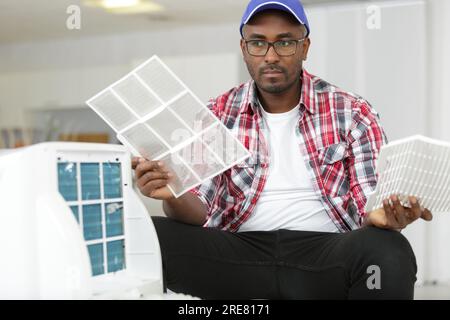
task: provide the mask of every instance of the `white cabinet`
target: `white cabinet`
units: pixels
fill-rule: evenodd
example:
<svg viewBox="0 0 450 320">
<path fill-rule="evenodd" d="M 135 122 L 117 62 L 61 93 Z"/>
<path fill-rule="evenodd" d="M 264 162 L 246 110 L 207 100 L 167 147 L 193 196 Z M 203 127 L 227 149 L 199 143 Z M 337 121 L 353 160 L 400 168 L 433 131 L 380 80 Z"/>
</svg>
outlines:
<svg viewBox="0 0 450 320">
<path fill-rule="evenodd" d="M 9 101 L 5 104 L 1 103 L 0 107 L 6 104 L 16 106 L 23 110 L 45 110 L 80 107 L 85 107 L 85 101 L 132 70 L 132 64 L 125 63 L 121 65 L 95 66 L 85 66 L 81 68 L 72 68 L 52 70 L 43 70 L 14 73 L 0 77 L 7 85 L 2 84 L 0 88 L 13 88 L 16 92 L 8 92 L 7 96 Z M 233 53 L 189 56 L 174 56 L 162 57 L 163 61 L 205 102 L 237 85 L 239 80 L 240 55 Z M 136 61 L 133 65 L 137 65 Z"/>
<path fill-rule="evenodd" d="M 106 67 L 87 67 L 76 69 L 47 70 L 23 73 L 19 76 L 21 85 L 26 90 L 27 98 L 21 99 L 25 108 L 29 110 L 52 109 L 84 107 L 87 99 L 126 73 L 126 68 L 122 66 L 108 66 Z"/>
<path fill-rule="evenodd" d="M 389 140 L 393 140 L 415 134 L 427 134 L 427 103 L 426 99 L 427 89 L 427 57 L 426 53 L 427 37 L 427 7 L 424 1 L 388 1 L 354 4 L 311 7 L 308 12 L 311 28 L 311 49 L 306 68 L 312 73 L 346 90 L 354 92 L 366 98 L 380 114 L 382 123 Z M 442 257 L 442 251 L 431 251 L 431 229 L 436 230 L 436 225 L 419 222 L 406 229 L 404 233 L 413 246 L 419 266 L 418 283 L 431 279 L 441 279 L 446 276 L 434 265 L 446 266 L 436 256 Z M 379 8 L 379 29 L 368 28 L 366 21 L 372 17 L 373 11 L 367 12 L 368 5 Z"/>
<path fill-rule="evenodd" d="M 426 5 L 424 1 L 387 1 L 357 4 L 322 6 L 313 7 L 308 11 L 311 28 L 311 50 L 306 66 L 310 72 L 344 89 L 361 95 L 368 100 L 381 115 L 382 122 L 390 140 L 396 139 L 419 133 L 426 134 L 426 66 L 427 62 L 426 49 L 427 38 Z M 380 29 L 368 29 L 367 22 L 372 16 L 372 12 L 366 13 L 369 5 L 379 7 Z"/>
<path fill-rule="evenodd" d="M 129 66 L 124 66 L 85 67 L 77 69 L 73 68 L 51 70 L 33 70 L 21 72 L 9 73 L 0 74 L 0 128 L 11 128 L 29 126 L 31 111 L 48 110 L 60 110 L 76 108 L 89 108 L 85 105 L 85 101 L 104 88 L 124 75 L 128 72 Z"/>
<path fill-rule="evenodd" d="M 27 96 L 27 92 L 17 85 L 20 80 L 20 76 L 16 74 L 6 73 L 2 73 L 0 76 L 0 128 L 10 128 L 20 126 L 23 122 L 22 106 L 19 102 L 19 97 L 22 97 L 24 100 Z"/>
<path fill-rule="evenodd" d="M 87 100 L 128 73 L 130 70 L 129 64 L 124 61 L 123 65 L 94 66 L 87 67 L 82 70 L 79 75 L 79 82 L 80 90 L 77 98 L 86 108 L 85 101 Z"/>
<path fill-rule="evenodd" d="M 403 3 L 399 0 L 399 4 L 387 4 L 381 7 L 381 28 L 377 30 L 364 29 L 363 36 L 365 43 L 364 47 L 365 67 L 365 93 L 368 99 L 372 101 L 382 115 L 382 119 L 391 140 L 415 134 L 426 134 L 427 128 L 426 112 L 428 107 L 426 99 L 427 85 L 427 74 L 426 70 L 427 64 L 426 48 L 427 39 L 426 4 L 422 1 L 407 2 Z"/>
<path fill-rule="evenodd" d="M 204 103 L 224 93 L 230 89 L 240 84 L 241 64 L 241 56 L 237 53 L 219 53 L 215 54 L 204 54 L 176 56 L 163 56 L 159 58 L 166 64 Z M 141 59 L 133 62 L 130 70 L 144 62 L 147 59 Z"/>
</svg>

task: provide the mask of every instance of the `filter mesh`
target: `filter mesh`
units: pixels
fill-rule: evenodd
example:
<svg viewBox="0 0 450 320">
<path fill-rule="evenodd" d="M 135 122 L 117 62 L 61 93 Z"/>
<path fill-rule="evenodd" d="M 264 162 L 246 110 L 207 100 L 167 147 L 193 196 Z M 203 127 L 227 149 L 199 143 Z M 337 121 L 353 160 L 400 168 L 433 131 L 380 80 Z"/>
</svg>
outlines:
<svg viewBox="0 0 450 320">
<path fill-rule="evenodd" d="M 149 113 L 156 110 L 160 106 L 160 102 L 133 74 L 125 79 L 114 86 L 113 85 L 113 89 L 123 100 L 126 103 L 140 116 L 144 116 Z"/>
<path fill-rule="evenodd" d="M 119 131 L 125 128 L 138 120 L 136 116 L 128 109 L 125 106 L 112 92 L 107 91 L 96 97 L 89 102 L 89 106 L 101 116 L 115 131 Z"/>
<path fill-rule="evenodd" d="M 382 147 L 377 165 L 378 181 L 375 192 L 369 196 L 365 209 L 368 212 L 382 207 L 382 201 L 389 198 L 392 195 L 398 195 L 403 205 L 409 206 L 408 196 L 413 196 L 417 197 L 421 206 L 428 209 L 432 212 L 450 212 L 450 143 L 445 142 L 432 139 L 421 136 L 415 136 L 397 141 Z"/>
<path fill-rule="evenodd" d="M 175 176 L 169 183 L 169 187 L 176 198 L 206 180 L 210 179 L 249 157 L 250 153 L 241 143 L 157 56 L 153 57 L 119 80 L 86 102 L 97 113 L 116 131 L 118 138 L 134 155 L 144 157 L 150 160 L 162 160 L 171 170 Z"/>
</svg>

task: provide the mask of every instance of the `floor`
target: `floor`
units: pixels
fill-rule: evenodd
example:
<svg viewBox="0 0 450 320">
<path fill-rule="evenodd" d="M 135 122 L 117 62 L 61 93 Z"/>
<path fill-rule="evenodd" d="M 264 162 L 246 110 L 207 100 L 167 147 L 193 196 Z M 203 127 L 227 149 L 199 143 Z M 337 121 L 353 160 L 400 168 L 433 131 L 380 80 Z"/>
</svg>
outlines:
<svg viewBox="0 0 450 320">
<path fill-rule="evenodd" d="M 450 285 L 425 285 L 421 286 L 417 286 L 415 290 L 415 300 L 450 300 Z M 177 294 L 169 290 L 168 289 L 168 293 L 169 294 L 165 295 L 165 299 L 170 300 L 194 299 L 197 299 L 190 296 L 186 296 L 181 294 Z"/>
<path fill-rule="evenodd" d="M 450 300 L 450 285 L 427 285 L 423 286 L 417 286 L 415 290 L 415 300 Z"/>
</svg>

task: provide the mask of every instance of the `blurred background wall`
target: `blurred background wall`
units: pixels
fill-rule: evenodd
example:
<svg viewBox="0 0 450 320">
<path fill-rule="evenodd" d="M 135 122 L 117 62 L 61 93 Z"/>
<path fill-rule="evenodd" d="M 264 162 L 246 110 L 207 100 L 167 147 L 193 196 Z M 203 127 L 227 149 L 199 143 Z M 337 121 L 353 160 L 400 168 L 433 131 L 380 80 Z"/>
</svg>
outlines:
<svg viewBox="0 0 450 320">
<path fill-rule="evenodd" d="M 0 148 L 12 148 L 44 141 L 69 140 L 117 143 L 114 134 L 83 102 L 155 54 L 159 55 L 204 102 L 249 78 L 240 55 L 238 25 L 247 1 L 235 0 L 220 1 L 192 0 L 155 1 L 159 6 L 157 11 L 128 14 L 119 14 L 91 5 L 96 1 L 64 0 L 0 0 Z M 368 99 L 380 115 L 390 141 L 418 133 L 450 142 L 450 1 L 436 0 L 348 1 L 305 1 L 310 22 L 312 47 L 306 67 L 309 71 L 342 88 L 359 94 Z M 433 223 L 416 223 L 405 231 L 415 250 L 418 259 L 420 283 L 436 282 L 450 283 L 450 251 L 445 247 L 450 241 L 450 213 L 436 213 Z M 150 214 L 162 214 L 160 202 L 145 199 Z M 80 28 L 74 28 L 73 16 L 79 8 Z"/>
</svg>

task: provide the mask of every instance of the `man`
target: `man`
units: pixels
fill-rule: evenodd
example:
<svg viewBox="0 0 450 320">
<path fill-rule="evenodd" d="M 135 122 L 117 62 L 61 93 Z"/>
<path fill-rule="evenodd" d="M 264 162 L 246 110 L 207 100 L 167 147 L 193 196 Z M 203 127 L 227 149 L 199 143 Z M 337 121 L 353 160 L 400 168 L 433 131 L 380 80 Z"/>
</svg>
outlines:
<svg viewBox="0 0 450 320">
<path fill-rule="evenodd" d="M 408 242 L 399 231 L 418 218 L 432 220 L 431 212 L 422 209 L 415 198 L 410 197 L 410 207 L 403 207 L 396 196 L 386 199 L 383 209 L 370 212 L 363 211 L 368 195 L 376 186 L 375 163 L 385 138 L 376 111 L 362 98 L 346 92 L 308 73 L 303 67 L 310 45 L 308 21 L 301 3 L 297 0 L 268 1 L 251 0 L 243 17 L 241 27 L 241 46 L 243 57 L 253 80 L 233 89 L 210 103 L 209 107 L 226 126 L 233 131 L 253 155 L 247 160 L 176 199 L 172 195 L 166 186 L 172 177 L 163 163 L 135 158 L 133 163 L 140 191 L 151 198 L 163 200 L 163 208 L 168 218 L 153 218 L 160 242 L 164 266 L 164 278 L 168 289 L 204 298 L 330 299 L 413 298 L 416 269 L 414 254 Z"/>
</svg>

